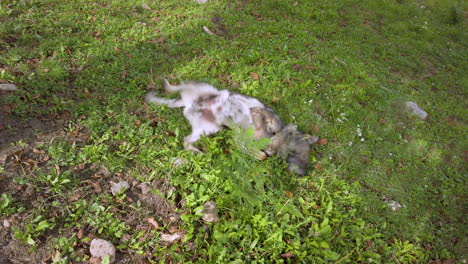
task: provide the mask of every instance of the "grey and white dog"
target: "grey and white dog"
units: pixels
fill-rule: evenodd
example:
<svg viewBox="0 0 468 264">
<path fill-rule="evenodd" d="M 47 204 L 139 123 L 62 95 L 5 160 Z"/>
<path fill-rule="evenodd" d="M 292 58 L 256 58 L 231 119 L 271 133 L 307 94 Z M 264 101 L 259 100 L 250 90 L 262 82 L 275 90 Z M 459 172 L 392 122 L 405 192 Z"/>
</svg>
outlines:
<svg viewBox="0 0 468 264">
<path fill-rule="evenodd" d="M 318 138 L 303 134 L 292 124 L 284 125 L 278 115 L 272 110 L 255 98 L 225 90 L 220 90 L 209 84 L 201 82 L 189 81 L 176 85 L 171 85 L 166 79 L 162 79 L 164 88 L 168 93 L 180 92 L 180 99 L 169 99 L 156 96 L 154 91 L 147 92 L 145 99 L 147 103 L 163 104 L 173 108 L 183 108 L 183 114 L 192 127 L 192 133 L 184 138 L 184 149 L 196 152 L 201 152 L 193 145 L 203 135 L 207 136 L 215 133 L 226 127 L 236 126 L 246 130 L 251 127 L 255 130 L 255 139 L 266 137 L 272 139 L 266 149 L 256 155 L 257 159 L 264 159 L 277 153 L 288 162 L 290 171 L 300 175 L 304 175 L 309 161 L 310 144 L 316 142 Z"/>
</svg>

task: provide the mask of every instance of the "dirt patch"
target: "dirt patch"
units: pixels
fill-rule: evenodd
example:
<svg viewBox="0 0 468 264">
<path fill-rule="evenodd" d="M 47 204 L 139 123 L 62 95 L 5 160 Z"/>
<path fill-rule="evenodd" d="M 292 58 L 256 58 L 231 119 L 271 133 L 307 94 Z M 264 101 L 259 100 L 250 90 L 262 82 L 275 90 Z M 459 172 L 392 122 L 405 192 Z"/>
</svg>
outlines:
<svg viewBox="0 0 468 264">
<path fill-rule="evenodd" d="M 33 186 L 27 185 L 20 185 L 13 182 L 14 178 L 29 172 L 34 167 L 40 167 L 46 164 L 42 153 L 34 150 L 39 144 L 50 142 L 53 138 L 66 135 L 62 128 L 68 120 L 44 115 L 38 116 L 34 116 L 28 119 L 20 118 L 12 114 L 10 106 L 4 103 L 4 96 L 8 93 L 0 90 L 0 100 L 1 104 L 0 111 L 0 164 L 4 171 L 0 175 L 0 194 L 9 193 L 18 201 L 27 206 L 33 206 L 38 195 Z M 33 253 L 30 246 L 22 243 L 21 241 L 13 239 L 13 226 L 21 226 L 23 221 L 29 216 L 25 213 L 17 213 L 6 217 L 0 217 L 0 263 L 40 263 L 46 256 L 50 250 L 47 243 L 40 243 Z"/>
</svg>

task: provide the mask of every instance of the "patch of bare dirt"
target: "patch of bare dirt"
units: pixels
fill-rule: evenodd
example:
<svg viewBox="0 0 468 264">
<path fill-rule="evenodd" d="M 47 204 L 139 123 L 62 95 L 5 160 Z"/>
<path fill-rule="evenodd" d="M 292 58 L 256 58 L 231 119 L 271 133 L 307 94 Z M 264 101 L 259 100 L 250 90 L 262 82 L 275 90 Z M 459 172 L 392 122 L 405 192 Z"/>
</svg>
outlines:
<svg viewBox="0 0 468 264">
<path fill-rule="evenodd" d="M 61 117 L 57 118 L 52 116 L 34 116 L 28 119 L 23 119 L 12 114 L 12 110 L 10 105 L 4 103 L 3 97 L 9 92 L 0 91 L 0 164 L 3 168 L 4 172 L 0 174 L 0 194 L 7 193 L 11 194 L 16 200 L 27 206 L 34 206 L 38 197 L 38 194 L 33 186 L 29 185 L 21 185 L 13 182 L 13 178 L 23 176 L 34 168 L 45 166 L 48 159 L 43 151 L 37 149 L 38 145 L 48 142 L 54 138 L 64 136 L 63 127 L 68 120 Z M 0 217 L 0 264 L 35 263 L 41 263 L 50 251 L 47 243 L 40 243 L 32 253 L 30 246 L 24 244 L 20 241 L 13 239 L 13 227 L 18 226 L 22 226 L 22 222 L 28 217 L 27 213 L 17 213 L 7 217 Z"/>
</svg>

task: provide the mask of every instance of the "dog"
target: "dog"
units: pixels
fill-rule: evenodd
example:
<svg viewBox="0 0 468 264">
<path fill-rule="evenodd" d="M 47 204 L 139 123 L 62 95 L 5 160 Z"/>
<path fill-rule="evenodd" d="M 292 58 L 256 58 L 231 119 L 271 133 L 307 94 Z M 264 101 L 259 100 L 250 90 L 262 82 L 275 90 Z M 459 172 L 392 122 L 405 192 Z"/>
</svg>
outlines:
<svg viewBox="0 0 468 264">
<path fill-rule="evenodd" d="M 270 142 L 266 148 L 262 151 L 265 155 L 257 154 L 257 158 L 262 160 L 269 156 L 277 154 L 282 158 L 288 162 L 288 167 L 289 171 L 301 176 L 305 174 L 309 160 L 310 146 L 318 141 L 318 137 L 301 133 L 294 124 L 284 125 L 280 118 L 272 109 L 266 107 L 264 108 L 252 108 L 251 113 L 253 124 L 255 138 L 258 139 L 266 137 L 270 138 Z"/>
<path fill-rule="evenodd" d="M 277 153 L 289 163 L 289 170 L 299 175 L 304 175 L 309 160 L 310 144 L 314 142 L 315 138 L 301 133 L 296 126 L 290 124 L 285 126 L 279 116 L 272 110 L 255 98 L 225 90 L 220 90 L 207 83 L 191 81 L 183 82 L 178 85 L 171 85 L 166 79 L 162 79 L 164 89 L 169 93 L 180 92 L 180 99 L 169 99 L 156 96 L 155 91 L 148 92 L 144 98 L 147 103 L 163 104 L 171 108 L 184 108 L 183 112 L 184 116 L 189 122 L 192 128 L 191 134 L 184 138 L 184 148 L 195 153 L 202 152 L 193 145 L 203 135 L 207 136 L 215 133 L 226 127 L 231 128 L 235 126 L 245 130 L 250 128 L 254 129 L 256 139 L 269 138 L 271 142 L 266 149 L 255 155 L 257 159 L 262 160 Z"/>
</svg>

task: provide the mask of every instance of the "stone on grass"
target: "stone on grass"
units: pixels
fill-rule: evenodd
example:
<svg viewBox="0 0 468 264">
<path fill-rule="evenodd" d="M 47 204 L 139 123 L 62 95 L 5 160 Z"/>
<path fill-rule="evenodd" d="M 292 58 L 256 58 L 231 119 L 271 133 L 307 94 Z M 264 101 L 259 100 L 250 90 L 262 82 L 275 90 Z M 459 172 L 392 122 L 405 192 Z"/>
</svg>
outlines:
<svg viewBox="0 0 468 264">
<path fill-rule="evenodd" d="M 201 4 L 205 4 L 208 0 L 194 0 L 198 3 Z"/>
<path fill-rule="evenodd" d="M 114 196 L 120 192 L 129 188 L 129 184 L 125 181 L 120 181 L 117 183 L 110 181 L 111 189 L 111 191 Z"/>
<path fill-rule="evenodd" d="M 216 211 L 216 205 L 214 201 L 209 201 L 205 203 L 201 212 L 203 214 L 202 218 L 205 222 L 210 223 L 218 222 L 219 218 Z"/>
<path fill-rule="evenodd" d="M 173 243 L 181 238 L 181 235 L 179 233 L 175 233 L 173 234 L 162 234 L 161 237 L 161 241 L 169 243 Z"/>
<path fill-rule="evenodd" d="M 415 102 L 409 101 L 405 103 L 408 110 L 409 109 L 412 113 L 420 118 L 420 119 L 425 120 L 429 114 L 426 112 L 418 106 Z"/>
<path fill-rule="evenodd" d="M 403 207 L 402 205 L 394 200 L 389 200 L 391 199 L 384 198 L 384 202 L 390 207 L 392 211 L 396 212 L 400 210 L 399 209 Z"/>
<path fill-rule="evenodd" d="M 116 250 L 114 245 L 108 241 L 101 239 L 93 239 L 91 242 L 90 249 L 90 253 L 92 257 L 98 257 L 102 259 L 106 256 L 109 256 L 110 263 L 116 262 L 115 261 Z"/>
<path fill-rule="evenodd" d="M 14 84 L 0 84 L 0 90 L 7 91 L 15 91 L 17 90 L 17 86 Z"/>
</svg>

